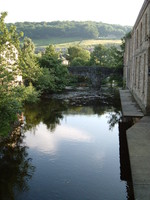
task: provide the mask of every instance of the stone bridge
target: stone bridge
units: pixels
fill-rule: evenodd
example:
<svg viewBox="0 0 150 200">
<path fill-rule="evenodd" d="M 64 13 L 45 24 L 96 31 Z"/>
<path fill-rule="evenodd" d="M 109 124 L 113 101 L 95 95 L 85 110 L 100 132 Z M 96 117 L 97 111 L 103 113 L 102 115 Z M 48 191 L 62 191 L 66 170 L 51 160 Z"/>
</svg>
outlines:
<svg viewBox="0 0 150 200">
<path fill-rule="evenodd" d="M 84 77 L 86 79 L 90 80 L 91 83 L 93 87 L 100 87 L 101 85 L 102 80 L 106 79 L 106 78 L 111 76 L 112 75 L 116 75 L 116 74 L 120 75 L 121 74 L 121 70 L 117 70 L 113 68 L 106 67 L 92 66 L 82 66 L 78 67 L 70 67 L 68 68 L 70 73 L 73 75 L 75 75 L 79 77 Z"/>
</svg>

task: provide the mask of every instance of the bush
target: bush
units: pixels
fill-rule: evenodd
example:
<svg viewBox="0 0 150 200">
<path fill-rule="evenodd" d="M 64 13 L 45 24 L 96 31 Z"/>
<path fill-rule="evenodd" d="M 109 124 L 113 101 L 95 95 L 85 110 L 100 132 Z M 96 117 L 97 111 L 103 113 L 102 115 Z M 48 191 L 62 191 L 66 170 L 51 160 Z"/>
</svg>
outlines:
<svg viewBox="0 0 150 200">
<path fill-rule="evenodd" d="M 54 90 L 55 90 L 55 81 L 52 70 L 51 70 L 47 68 L 41 68 L 41 73 L 38 78 L 38 79 L 35 83 L 35 87 L 43 93 L 48 93 Z"/>
<path fill-rule="evenodd" d="M 24 94 L 23 100 L 24 102 L 29 103 L 34 103 L 38 101 L 39 100 L 40 92 L 41 91 L 37 91 L 33 86 L 31 82 L 28 87 L 25 87 L 24 92 L 23 96 Z"/>
<path fill-rule="evenodd" d="M 17 112 L 18 114 L 21 110 L 21 106 L 20 102 L 19 102 L 16 100 L 12 98 L 8 98 L 10 99 L 5 99 L 1 105 L 0 103 L 0 135 L 5 136 L 7 136 L 11 129 L 11 124 L 15 121 L 17 120 Z"/>
</svg>

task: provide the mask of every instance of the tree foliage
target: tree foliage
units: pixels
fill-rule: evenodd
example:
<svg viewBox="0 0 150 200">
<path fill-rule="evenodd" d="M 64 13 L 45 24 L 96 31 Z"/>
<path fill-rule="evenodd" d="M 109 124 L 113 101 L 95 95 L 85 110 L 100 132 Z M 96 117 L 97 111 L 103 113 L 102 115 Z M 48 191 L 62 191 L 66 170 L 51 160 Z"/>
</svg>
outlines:
<svg viewBox="0 0 150 200">
<path fill-rule="evenodd" d="M 64 38 L 73 37 L 85 39 L 96 38 L 100 37 L 111 38 L 120 38 L 124 36 L 125 34 L 131 30 L 131 27 L 127 26 L 116 25 L 99 22 L 85 21 L 86 22 L 68 21 L 55 21 L 51 22 L 19 22 L 14 24 L 17 28 L 18 32 L 23 31 L 26 37 L 29 37 L 33 39 L 47 39 L 53 37 L 59 37 Z M 8 24 L 9 27 L 12 24 Z"/>
<path fill-rule="evenodd" d="M 61 63 L 61 59 L 59 59 L 59 53 L 56 52 L 54 46 L 52 45 L 48 45 L 50 46 L 46 47 L 44 54 L 43 52 L 41 58 L 39 60 L 40 66 L 43 68 L 50 68 L 48 69 L 55 68 L 57 65 L 58 67 Z"/>
<path fill-rule="evenodd" d="M 69 60 L 70 64 L 70 66 L 80 66 L 87 65 L 88 62 L 90 58 L 90 54 L 89 51 L 86 50 L 79 46 L 72 46 L 74 47 L 69 47 L 68 50 L 68 54 L 67 59 Z"/>
<path fill-rule="evenodd" d="M 19 55 L 20 51 L 19 41 L 20 37 L 20 36 L 16 31 L 15 27 L 11 25 L 10 29 L 8 29 L 4 21 L 7 14 L 6 12 L 2 13 L 1 12 L 0 19 L 0 122 L 1 126 L 0 129 L 0 133 L 4 134 L 9 130 L 10 126 L 9 126 L 11 122 L 13 122 L 16 118 L 16 113 L 19 112 L 21 105 L 20 101 L 21 102 L 19 94 L 16 91 L 14 85 L 14 80 L 17 72 L 17 69 L 20 63 Z M 4 131 L 4 127 L 6 128 Z"/>
<path fill-rule="evenodd" d="M 123 53 L 119 47 L 119 49 L 114 46 L 112 46 L 106 50 L 107 54 L 106 59 L 106 64 L 108 67 L 123 68 Z"/>
<path fill-rule="evenodd" d="M 20 47 L 20 38 L 22 34 L 23 33 L 19 34 L 16 32 L 16 28 L 15 26 L 7 27 L 4 20 L 7 15 L 6 11 L 5 13 L 1 13 L 0 18 L 0 125 L 1 123 L 0 130 L 0 135 L 4 135 L 8 133 L 10 129 L 10 124 L 17 120 L 17 113 L 21 113 L 22 104 L 24 101 L 28 101 L 28 100 L 32 92 L 32 96 L 34 90 L 31 91 L 31 88 L 26 88 L 22 86 L 17 85 L 16 81 L 17 75 L 21 75 L 22 73 L 22 63 L 24 62 L 22 54 Z M 25 94 L 26 92 L 26 96 L 25 98 Z"/>
<path fill-rule="evenodd" d="M 32 82 L 32 83 L 36 81 L 37 80 L 40 73 L 41 72 L 40 67 L 39 67 L 37 58 L 35 54 L 35 46 L 31 39 L 29 38 L 24 38 L 24 42 L 22 48 L 21 47 L 22 55 L 22 63 L 21 68 L 23 77 L 25 84 L 25 85 L 29 85 L 30 82 Z"/>
<path fill-rule="evenodd" d="M 106 51 L 106 47 L 104 45 L 98 44 L 100 45 L 95 46 L 94 50 L 91 54 L 91 59 L 90 64 L 94 65 L 105 66 L 106 66 L 106 55 L 107 57 Z"/>
<path fill-rule="evenodd" d="M 66 85 L 68 82 L 68 71 L 66 67 L 66 66 L 61 65 L 62 61 L 60 58 L 59 53 L 57 53 L 52 45 L 49 45 L 46 49 L 45 51 L 39 59 L 39 63 L 41 68 L 42 68 L 42 73 L 37 82 L 36 83 L 37 88 L 39 88 L 44 92 L 54 92 L 63 90 Z"/>
<path fill-rule="evenodd" d="M 91 54 L 90 65 L 94 65 L 95 67 L 95 65 L 105 67 L 124 68 L 123 67 L 123 52 L 121 48 L 118 48 L 114 46 L 108 47 L 102 46 L 104 45 L 98 44 L 100 45 L 95 46 L 94 50 Z"/>
</svg>

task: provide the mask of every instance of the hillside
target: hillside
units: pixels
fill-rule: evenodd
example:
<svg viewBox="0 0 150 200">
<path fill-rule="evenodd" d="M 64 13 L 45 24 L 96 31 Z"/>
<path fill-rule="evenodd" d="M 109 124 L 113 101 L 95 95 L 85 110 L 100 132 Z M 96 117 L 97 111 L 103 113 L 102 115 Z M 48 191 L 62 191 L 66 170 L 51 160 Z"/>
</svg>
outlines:
<svg viewBox="0 0 150 200">
<path fill-rule="evenodd" d="M 125 35 L 125 34 L 131 30 L 131 27 L 127 26 L 116 25 L 112 24 L 108 24 L 100 22 L 84 21 L 86 22 L 68 21 L 55 21 L 51 22 L 18 22 L 14 24 L 17 28 L 17 32 L 23 31 L 25 37 L 29 37 L 33 40 L 39 40 L 54 39 L 55 44 L 56 43 L 62 43 L 56 40 L 60 40 L 60 38 L 65 41 L 70 42 L 77 40 L 96 39 L 104 39 L 102 38 L 109 39 L 119 39 Z M 8 24 L 9 27 L 12 24 Z M 68 41 L 69 37 L 71 39 Z"/>
</svg>

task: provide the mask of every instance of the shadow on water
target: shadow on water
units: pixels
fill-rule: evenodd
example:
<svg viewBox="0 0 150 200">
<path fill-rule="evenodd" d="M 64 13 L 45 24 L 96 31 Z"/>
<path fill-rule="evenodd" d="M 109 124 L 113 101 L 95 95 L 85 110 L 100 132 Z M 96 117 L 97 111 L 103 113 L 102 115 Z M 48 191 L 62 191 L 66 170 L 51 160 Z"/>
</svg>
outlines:
<svg viewBox="0 0 150 200">
<path fill-rule="evenodd" d="M 130 164 L 129 155 L 127 141 L 126 133 L 127 129 L 131 127 L 132 126 L 132 122 L 130 121 L 126 122 L 119 122 L 119 144 L 120 150 L 119 148 L 120 154 L 120 179 L 127 182 L 126 191 L 127 191 L 128 199 L 129 200 L 134 200 L 133 184 L 132 183 L 131 171 Z"/>
<path fill-rule="evenodd" d="M 24 131 L 31 130 L 33 131 L 36 130 L 36 126 L 40 124 L 41 122 L 46 125 L 46 126 L 52 133 L 63 118 L 65 114 L 70 115 L 91 115 L 96 114 L 100 116 L 106 113 L 105 112 L 109 113 L 108 122 L 110 130 L 119 122 L 121 115 L 120 100 L 118 91 L 108 91 L 103 93 L 103 97 L 92 101 L 87 102 L 86 107 L 82 101 L 76 105 L 74 101 L 73 105 L 66 101 L 60 100 L 45 99 L 38 103 L 33 105 L 26 105 L 24 109 L 25 123 L 24 127 Z M 32 164 L 32 159 L 29 158 L 27 148 L 23 143 L 24 135 L 18 127 L 12 134 L 10 138 L 0 143 L 0 194 L 1 200 L 15 200 L 15 196 L 18 196 L 18 194 L 26 191 L 30 188 L 28 184 L 34 173 L 36 168 Z M 127 182 L 127 189 L 126 187 L 128 197 L 126 198 L 129 200 L 133 200 L 132 184 L 130 171 L 130 167 L 126 141 L 125 132 L 127 128 L 123 125 L 119 123 L 119 132 L 120 154 L 120 179 Z"/>
</svg>

